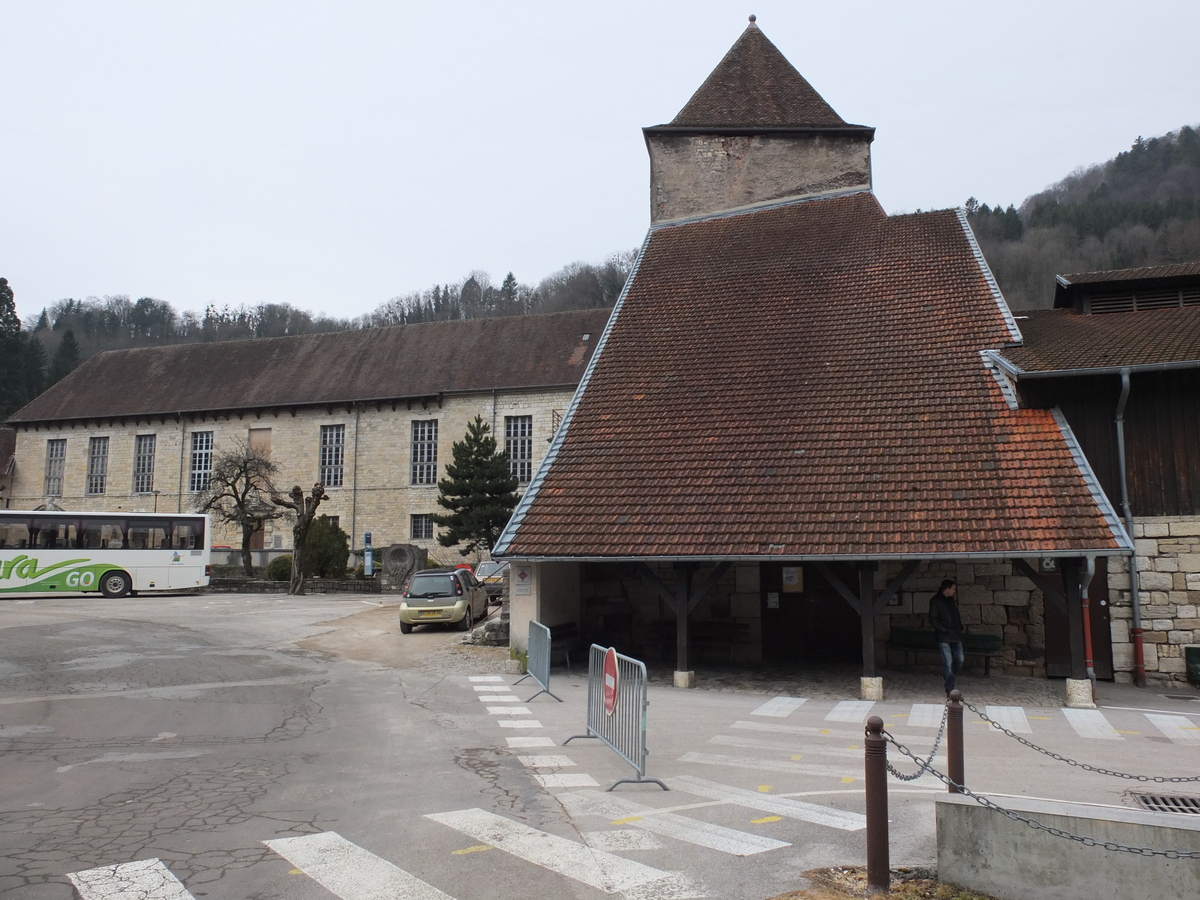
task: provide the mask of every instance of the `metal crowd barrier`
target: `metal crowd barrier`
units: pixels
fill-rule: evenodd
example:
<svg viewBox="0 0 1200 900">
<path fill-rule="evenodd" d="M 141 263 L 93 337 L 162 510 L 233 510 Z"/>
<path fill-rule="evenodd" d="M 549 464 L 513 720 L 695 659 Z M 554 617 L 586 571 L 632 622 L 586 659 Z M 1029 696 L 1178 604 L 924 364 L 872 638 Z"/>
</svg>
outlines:
<svg viewBox="0 0 1200 900">
<path fill-rule="evenodd" d="M 529 702 L 544 693 L 561 702 L 563 701 L 550 691 L 551 641 L 551 633 L 548 627 L 536 621 L 530 621 L 528 630 L 526 675 L 513 684 L 518 684 L 526 678 L 532 677 L 542 688 L 525 702 Z"/>
<path fill-rule="evenodd" d="M 594 644 L 590 646 L 587 703 L 587 733 L 566 738 L 564 745 L 575 739 L 598 738 L 635 769 L 638 777 L 617 779 L 606 790 L 611 791 L 620 783 L 656 783 L 664 790 L 670 790 L 661 779 L 646 777 L 647 738 L 648 681 L 645 663 L 614 652 L 616 663 L 616 684 L 608 686 L 616 692 L 611 711 L 605 697 L 606 678 L 604 668 L 609 649 Z"/>
</svg>

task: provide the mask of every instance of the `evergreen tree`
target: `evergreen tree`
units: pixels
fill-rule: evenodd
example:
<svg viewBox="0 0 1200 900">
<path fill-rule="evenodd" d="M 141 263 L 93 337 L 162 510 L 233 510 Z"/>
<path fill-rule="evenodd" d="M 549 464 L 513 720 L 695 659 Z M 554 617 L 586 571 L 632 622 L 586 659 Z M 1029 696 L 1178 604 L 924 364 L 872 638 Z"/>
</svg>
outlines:
<svg viewBox="0 0 1200 900">
<path fill-rule="evenodd" d="M 48 359 L 40 339 L 35 335 L 27 339 L 24 355 L 24 385 L 26 402 L 32 401 L 45 389 L 47 379 Z"/>
<path fill-rule="evenodd" d="M 24 383 L 23 362 L 24 336 L 21 330 L 21 323 L 16 311 L 14 295 L 7 279 L 0 277 L 0 422 L 24 405 L 26 398 Z"/>
<path fill-rule="evenodd" d="M 478 415 L 469 425 L 464 439 L 452 445 L 453 463 L 446 465 L 447 478 L 439 481 L 438 504 L 450 512 L 445 515 L 433 515 L 433 521 L 443 530 L 438 536 L 438 542 L 447 547 L 464 544 L 460 552 L 464 557 L 480 548 L 491 550 L 516 506 L 518 479 L 510 472 L 507 452 L 497 452 L 496 440 L 489 435 L 490 427 Z"/>
<path fill-rule="evenodd" d="M 51 362 L 48 378 L 49 386 L 56 383 L 76 368 L 81 362 L 79 347 L 72 330 L 68 329 L 64 334 Z"/>
<path fill-rule="evenodd" d="M 349 539 L 345 531 L 326 515 L 321 515 L 312 524 L 308 532 L 304 565 L 308 576 L 341 578 L 345 577 L 349 552 Z"/>
</svg>

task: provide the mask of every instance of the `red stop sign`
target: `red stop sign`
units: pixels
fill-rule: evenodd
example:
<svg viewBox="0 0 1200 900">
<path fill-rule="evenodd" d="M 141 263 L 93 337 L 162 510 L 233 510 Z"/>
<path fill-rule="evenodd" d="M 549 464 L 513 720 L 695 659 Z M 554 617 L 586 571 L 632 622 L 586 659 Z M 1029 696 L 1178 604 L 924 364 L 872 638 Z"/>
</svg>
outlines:
<svg viewBox="0 0 1200 900">
<path fill-rule="evenodd" d="M 607 715 L 612 715 L 616 709 L 618 693 L 618 678 L 617 655 L 615 649 L 610 647 L 605 654 L 602 670 L 603 692 L 604 706 Z"/>
</svg>

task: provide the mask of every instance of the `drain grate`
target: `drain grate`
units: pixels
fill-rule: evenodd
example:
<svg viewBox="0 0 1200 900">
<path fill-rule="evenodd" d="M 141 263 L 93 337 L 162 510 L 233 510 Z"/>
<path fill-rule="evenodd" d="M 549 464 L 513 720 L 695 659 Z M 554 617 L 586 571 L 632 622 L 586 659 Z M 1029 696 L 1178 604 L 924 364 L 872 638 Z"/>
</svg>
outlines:
<svg viewBox="0 0 1200 900">
<path fill-rule="evenodd" d="M 1159 795 L 1140 793 L 1135 793 L 1134 796 L 1141 807 L 1150 811 L 1185 814 L 1200 815 L 1200 797 L 1177 795 Z"/>
</svg>

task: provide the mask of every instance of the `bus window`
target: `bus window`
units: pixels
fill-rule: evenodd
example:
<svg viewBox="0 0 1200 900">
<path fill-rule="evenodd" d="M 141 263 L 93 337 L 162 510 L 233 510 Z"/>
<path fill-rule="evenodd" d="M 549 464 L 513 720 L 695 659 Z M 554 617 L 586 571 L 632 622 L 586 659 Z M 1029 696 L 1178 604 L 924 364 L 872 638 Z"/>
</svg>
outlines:
<svg viewBox="0 0 1200 900">
<path fill-rule="evenodd" d="M 130 549 L 168 549 L 169 545 L 167 541 L 168 523 L 159 521 L 136 520 L 129 522 L 126 533 L 127 544 Z"/>
<path fill-rule="evenodd" d="M 74 524 L 58 519 L 34 519 L 31 525 L 31 545 L 37 549 L 65 549 L 73 545 L 76 535 L 76 529 Z"/>
<path fill-rule="evenodd" d="M 29 522 L 11 519 L 0 520 L 0 548 L 28 548 L 30 539 Z"/>
<path fill-rule="evenodd" d="M 203 521 L 175 521 L 174 526 L 174 542 L 173 546 L 177 549 L 202 549 L 204 540 L 203 533 Z"/>
</svg>

